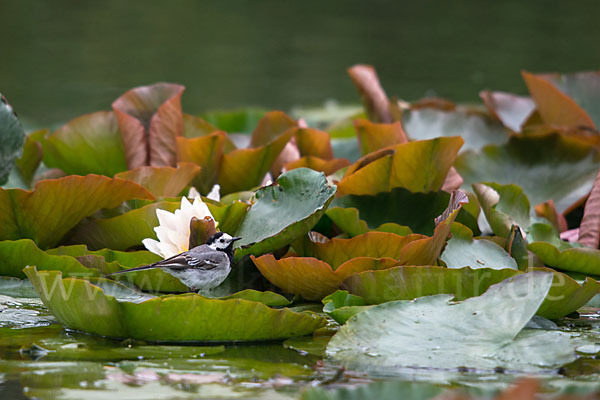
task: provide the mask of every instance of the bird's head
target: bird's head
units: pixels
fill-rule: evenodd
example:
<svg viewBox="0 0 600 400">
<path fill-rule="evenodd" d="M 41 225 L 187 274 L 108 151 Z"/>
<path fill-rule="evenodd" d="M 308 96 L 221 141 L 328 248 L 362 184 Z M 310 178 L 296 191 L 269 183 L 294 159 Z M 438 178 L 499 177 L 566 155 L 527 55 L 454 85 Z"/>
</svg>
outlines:
<svg viewBox="0 0 600 400">
<path fill-rule="evenodd" d="M 226 233 L 222 232 L 218 232 L 213 235 L 207 240 L 206 244 L 214 250 L 227 252 L 231 252 L 233 250 L 233 246 L 234 242 L 241 239 L 240 237 L 233 237 Z"/>
</svg>

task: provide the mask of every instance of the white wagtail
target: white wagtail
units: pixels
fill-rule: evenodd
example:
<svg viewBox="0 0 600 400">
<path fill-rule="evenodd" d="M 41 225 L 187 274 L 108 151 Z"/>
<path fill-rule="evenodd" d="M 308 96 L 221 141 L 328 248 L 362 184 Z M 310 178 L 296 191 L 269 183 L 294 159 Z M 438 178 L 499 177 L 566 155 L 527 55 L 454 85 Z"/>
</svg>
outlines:
<svg viewBox="0 0 600 400">
<path fill-rule="evenodd" d="M 151 264 L 107 274 L 107 276 L 149 269 L 160 268 L 165 272 L 175 277 L 188 287 L 193 291 L 205 290 L 214 288 L 218 286 L 226 279 L 230 272 L 234 253 L 233 246 L 234 242 L 240 239 L 239 237 L 233 237 L 226 233 L 218 232 L 210 237 L 206 243 L 161 261 Z"/>
</svg>

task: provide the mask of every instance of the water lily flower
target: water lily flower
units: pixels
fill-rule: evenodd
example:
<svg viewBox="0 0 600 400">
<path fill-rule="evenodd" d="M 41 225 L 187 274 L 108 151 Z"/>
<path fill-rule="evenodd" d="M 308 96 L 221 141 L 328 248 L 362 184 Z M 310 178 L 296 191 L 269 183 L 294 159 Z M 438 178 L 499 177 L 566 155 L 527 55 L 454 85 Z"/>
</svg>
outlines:
<svg viewBox="0 0 600 400">
<path fill-rule="evenodd" d="M 182 197 L 180 208 L 173 213 L 160 209 L 155 210 L 160 225 L 154 228 L 157 235 L 158 241 L 150 238 L 145 238 L 142 242 L 148 250 L 166 259 L 182 252 L 189 250 L 190 226 L 190 222 L 193 217 L 200 219 L 207 217 L 214 218 L 206 205 L 198 195 L 191 204 L 187 197 Z M 218 226 L 217 221 L 214 226 Z"/>
<path fill-rule="evenodd" d="M 209 199 L 216 201 L 220 201 L 221 196 L 220 195 L 220 185 L 218 184 L 214 184 L 209 193 L 205 196 Z M 191 198 L 195 198 L 199 196 L 200 196 L 200 194 L 197 189 L 193 186 L 189 189 L 187 197 Z"/>
</svg>

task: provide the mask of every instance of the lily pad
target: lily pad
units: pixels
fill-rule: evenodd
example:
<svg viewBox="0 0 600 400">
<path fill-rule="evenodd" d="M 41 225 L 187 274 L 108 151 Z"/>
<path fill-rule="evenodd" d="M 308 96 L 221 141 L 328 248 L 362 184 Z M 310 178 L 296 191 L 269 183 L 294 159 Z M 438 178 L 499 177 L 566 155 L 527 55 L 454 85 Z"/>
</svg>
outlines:
<svg viewBox="0 0 600 400">
<path fill-rule="evenodd" d="M 388 192 L 395 188 L 401 187 L 414 192 L 426 192 L 438 190 L 442 187 L 447 174 L 455 159 L 460 148 L 464 142 L 459 136 L 449 138 L 439 138 L 400 144 L 374 152 L 360 159 L 348 168 L 344 177 L 338 184 L 338 195 L 375 195 L 381 192 Z"/>
<path fill-rule="evenodd" d="M 51 134 L 42 141 L 44 151 L 43 156 L 44 162 L 48 167 L 59 168 L 68 174 L 82 175 L 93 174 L 112 176 L 119 172 L 126 171 L 127 167 L 123 142 L 121 138 L 118 124 L 113 112 L 100 111 L 75 118 Z"/>
<path fill-rule="evenodd" d="M 296 128 L 294 138 L 295 136 L 296 145 L 302 157 L 316 157 L 325 160 L 329 160 L 333 159 L 333 152 L 329 133 L 309 128 Z"/>
<path fill-rule="evenodd" d="M 263 118 L 267 111 L 260 108 L 240 108 L 242 109 L 226 110 L 212 110 L 204 113 L 200 116 L 209 123 L 213 125 L 218 129 L 223 131 L 235 133 L 246 133 L 250 134 L 255 128 L 260 120 Z"/>
<path fill-rule="evenodd" d="M 498 119 L 506 127 L 515 132 L 521 132 L 522 127 L 533 112 L 535 112 L 536 107 L 535 103 L 530 97 L 520 96 L 510 93 L 495 91 L 481 91 L 480 95 L 490 114 Z"/>
<path fill-rule="evenodd" d="M 495 182 L 499 184 L 515 184 L 520 186 L 534 205 L 552 199 L 555 203 L 558 212 L 564 213 L 580 203 L 589 192 L 600 166 L 600 156 L 594 145 L 576 138 L 563 136 L 557 133 L 540 135 L 512 136 L 507 144 L 500 146 L 487 146 L 479 152 L 468 151 L 459 156 L 454 165 L 464 180 L 465 185 L 483 182 Z"/>
<path fill-rule="evenodd" d="M 300 295 L 305 299 L 319 301 L 324 297 L 334 292 L 345 278 L 358 272 L 389 268 L 397 264 L 397 260 L 390 258 L 356 257 L 348 260 L 334 269 L 327 263 L 311 257 L 288 257 L 277 260 L 270 253 L 257 258 L 250 256 L 253 262 L 265 278 L 285 292 Z"/>
<path fill-rule="evenodd" d="M 185 187 L 189 185 L 193 178 L 200 172 L 201 168 L 192 163 L 178 163 L 177 168 L 171 167 L 157 167 L 143 166 L 124 172 L 116 174 L 115 177 L 133 181 L 144 187 L 156 197 L 175 197 L 179 195 Z"/>
<path fill-rule="evenodd" d="M 324 298 L 323 297 L 322 303 L 324 304 L 323 311 L 332 317 L 337 322 L 342 325 L 351 317 L 356 314 L 370 308 L 362 297 L 351 294 L 344 290 L 339 290 Z"/>
<path fill-rule="evenodd" d="M 69 278 L 62 279 L 60 272 L 50 272 L 38 273 L 34 267 L 28 267 L 25 271 L 45 305 L 51 310 L 58 320 L 69 328 L 95 334 L 112 337 L 156 341 L 244 341 L 281 339 L 309 334 L 325 324 L 325 319 L 312 313 L 300 313 L 284 309 L 272 309 L 261 303 L 240 299 L 221 300 L 207 299 L 195 294 L 161 296 L 138 302 L 124 301 L 116 295 L 112 296 L 106 293 L 97 285 L 81 279 Z"/>
<path fill-rule="evenodd" d="M 489 240 L 483 239 L 474 239 L 473 234 L 468 228 L 460 224 L 456 223 L 452 227 L 452 237 L 448 242 L 446 247 L 440 258 L 445 263 L 448 268 L 460 268 L 468 266 L 474 269 L 480 268 L 505 269 L 503 268 L 518 269 L 516 261 L 501 247 L 497 244 Z"/>
<path fill-rule="evenodd" d="M 153 200 L 154 198 L 147 190 L 131 181 L 95 175 L 70 176 L 54 180 L 47 180 L 39 182 L 32 191 L 17 189 L 0 189 L 0 240 L 15 240 L 23 238 L 29 238 L 35 241 L 40 248 L 44 249 L 52 246 L 59 242 L 68 231 L 84 218 L 103 208 L 113 208 L 130 199 L 144 199 Z"/>
<path fill-rule="evenodd" d="M 434 108 L 418 108 L 420 109 L 406 111 L 402 117 L 404 129 L 411 140 L 419 140 L 432 139 L 438 137 L 446 137 L 461 136 L 464 140 L 464 145 L 460 151 L 477 150 L 489 144 L 500 145 L 507 142 L 509 136 L 507 130 L 498 122 L 481 112 L 470 110 L 457 109 L 453 110 L 441 110 Z"/>
<path fill-rule="evenodd" d="M 236 233 L 242 239 L 237 243 L 240 247 L 235 254 L 237 259 L 247 254 L 259 255 L 276 250 L 292 242 L 296 239 L 306 234 L 317 223 L 335 194 L 336 187 L 328 185 L 324 175 L 306 168 L 301 168 L 293 170 L 281 175 L 275 184 L 259 189 L 256 193 L 256 201 L 249 209 Z"/>
<path fill-rule="evenodd" d="M 353 120 L 362 154 L 365 155 L 377 150 L 397 144 L 409 142 L 400 122 L 396 122 L 389 124 L 377 124 L 365 119 Z"/>
<path fill-rule="evenodd" d="M 183 135 L 183 116 L 181 108 L 181 96 L 185 88 L 180 85 L 165 83 L 157 83 L 152 85 L 133 88 L 113 102 L 112 107 L 118 123 L 124 147 L 128 169 L 133 169 L 144 165 L 157 166 L 176 166 L 176 137 Z"/>
<path fill-rule="evenodd" d="M 418 297 L 441 294 L 452 294 L 457 301 L 480 295 L 492 285 L 500 282 L 509 277 L 524 273 L 515 269 L 471 268 L 467 267 L 455 269 L 430 266 L 406 266 L 404 267 L 395 267 L 380 271 L 368 271 L 351 276 L 344 281 L 341 286 L 352 294 L 363 298 L 367 304 L 378 304 L 395 300 L 410 300 Z M 547 297 L 538 310 L 538 315 L 550 319 L 558 319 L 570 314 L 586 304 L 594 295 L 600 292 L 600 284 L 590 278 L 581 285 L 565 274 L 545 268 L 537 268 L 536 270 L 553 273 L 553 281 Z"/>
<path fill-rule="evenodd" d="M 0 184 L 4 184 L 8 179 L 10 172 L 14 167 L 16 158 L 20 156 L 25 139 L 25 132 L 16 114 L 13 109 L 4 97 L 0 93 L 0 180 Z"/>
<path fill-rule="evenodd" d="M 596 100 L 599 80 L 597 74 L 591 73 L 568 76 L 552 75 L 536 75 L 523 71 L 522 75 L 535 102 L 542 118 L 545 123 L 559 125 L 596 127 L 590 115 L 571 96 L 575 96 L 592 111 L 596 112 L 594 116 L 598 119 L 597 107 L 594 103 Z"/>
<path fill-rule="evenodd" d="M 347 167 L 351 163 L 345 159 L 336 159 L 326 160 L 316 157 L 310 156 L 306 156 L 299 159 L 285 164 L 284 166 L 286 170 L 290 170 L 298 168 L 309 168 L 316 171 L 322 172 L 328 176 L 343 168 Z"/>
<path fill-rule="evenodd" d="M 367 385 L 361 385 L 349 387 L 342 387 L 329 390 L 319 387 L 312 387 L 304 391 L 301 398 L 303 400 L 362 400 L 367 399 L 390 400 L 404 399 L 417 400 L 425 400 L 442 398 L 446 398 L 442 393 L 443 389 L 436 385 L 429 383 L 420 383 L 400 381 L 385 381 L 371 383 Z M 447 398 L 452 398 L 449 394 Z"/>
<path fill-rule="evenodd" d="M 331 207 L 353 208 L 358 209 L 360 220 L 364 220 L 369 228 L 375 229 L 386 223 L 393 222 L 403 226 L 408 226 L 413 232 L 432 236 L 435 226 L 435 218 L 441 214 L 449 204 L 450 194 L 444 191 L 421 193 L 414 193 L 402 188 L 396 188 L 388 192 L 381 192 L 375 196 L 365 195 L 349 195 L 336 198 L 332 203 Z M 477 234 L 479 233 L 476 219 L 462 208 L 455 220 L 467 226 Z M 402 203 L 402 207 L 397 206 Z"/>
<path fill-rule="evenodd" d="M 541 305 L 551 286 L 552 274 L 535 272 L 517 276 L 490 287 L 485 294 L 456 303 L 451 303 L 452 295 L 427 296 L 413 301 L 395 301 L 379 305 L 354 316 L 334 335 L 327 347 L 327 355 L 351 368 L 391 372 L 399 366 L 410 366 L 432 368 L 451 368 L 464 367 L 490 370 L 499 367 L 531 372 L 560 366 L 575 359 L 575 350 L 567 334 L 561 332 L 523 329 Z M 373 331 L 373 325 L 379 328 Z"/>
<path fill-rule="evenodd" d="M 528 229 L 531 222 L 530 215 L 530 205 L 529 200 L 521 188 L 514 184 L 502 185 L 494 183 L 481 183 L 472 185 L 475 193 L 493 232 L 500 237 L 507 238 L 513 225 L 517 225 L 523 229 Z"/>
<path fill-rule="evenodd" d="M 36 172 L 40 166 L 43 156 L 43 151 L 42 142 L 49 131 L 42 129 L 44 130 L 38 130 L 31 133 L 26 136 L 22 154 L 16 161 L 16 166 L 23 180 L 26 184 L 28 189 L 30 188 Z"/>
</svg>

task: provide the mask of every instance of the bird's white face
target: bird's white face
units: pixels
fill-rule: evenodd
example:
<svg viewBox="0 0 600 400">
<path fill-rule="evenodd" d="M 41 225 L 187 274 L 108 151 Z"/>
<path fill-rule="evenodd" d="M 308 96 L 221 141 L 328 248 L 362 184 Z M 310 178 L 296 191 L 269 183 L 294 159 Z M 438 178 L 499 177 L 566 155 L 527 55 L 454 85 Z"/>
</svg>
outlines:
<svg viewBox="0 0 600 400">
<path fill-rule="evenodd" d="M 209 246 L 215 250 L 224 250 L 229 247 L 234 240 L 234 238 L 228 234 L 226 232 L 212 243 Z"/>
</svg>

